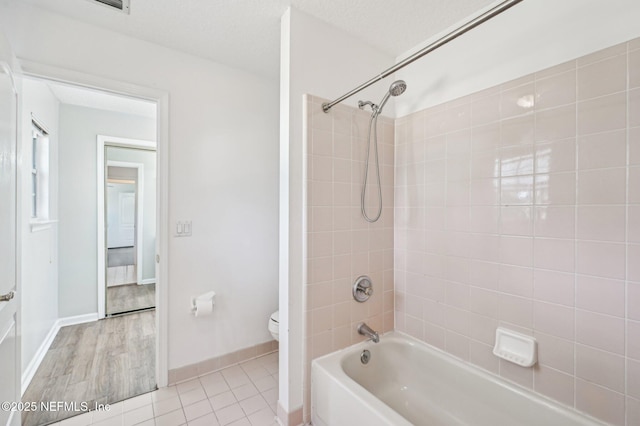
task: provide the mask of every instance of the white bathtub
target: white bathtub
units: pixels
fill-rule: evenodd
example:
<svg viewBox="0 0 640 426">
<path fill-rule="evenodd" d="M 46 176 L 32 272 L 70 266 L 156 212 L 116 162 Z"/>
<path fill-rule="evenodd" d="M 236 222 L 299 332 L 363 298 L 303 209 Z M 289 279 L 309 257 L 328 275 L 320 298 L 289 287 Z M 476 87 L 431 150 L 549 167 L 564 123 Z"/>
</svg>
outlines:
<svg viewBox="0 0 640 426">
<path fill-rule="evenodd" d="M 353 426 L 458 425 L 513 426 L 517 425 L 546 426 L 603 425 L 596 420 L 582 416 L 564 407 L 504 381 L 458 360 L 440 351 L 401 333 L 395 332 L 381 336 L 380 343 L 364 342 L 314 360 L 312 364 L 311 392 L 312 396 L 312 421 L 314 426 Z M 365 365 L 359 360 L 364 349 L 370 350 L 370 361 Z"/>
</svg>

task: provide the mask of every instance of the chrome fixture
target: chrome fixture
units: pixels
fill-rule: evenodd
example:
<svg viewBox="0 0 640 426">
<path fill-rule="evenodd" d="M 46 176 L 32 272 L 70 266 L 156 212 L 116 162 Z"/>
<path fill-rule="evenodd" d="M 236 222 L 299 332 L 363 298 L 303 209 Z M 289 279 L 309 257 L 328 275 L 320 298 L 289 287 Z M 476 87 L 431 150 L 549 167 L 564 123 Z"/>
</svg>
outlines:
<svg viewBox="0 0 640 426">
<path fill-rule="evenodd" d="M 379 337 L 378 333 L 371 329 L 365 322 L 361 323 L 357 326 L 357 331 L 359 334 L 367 337 L 375 343 L 379 343 Z"/>
<path fill-rule="evenodd" d="M 325 113 L 329 111 L 333 106 L 337 104 L 392 74 L 451 41 L 519 3 L 524 0 L 506 0 L 454 30 L 401 61 L 347 93 L 333 101 L 322 104 L 322 108 Z"/>
<path fill-rule="evenodd" d="M 382 109 L 390 97 L 391 96 L 395 97 L 400 95 L 405 92 L 407 86 L 404 80 L 397 80 L 391 84 L 388 91 L 383 98 L 378 108 L 378 114 L 381 113 Z"/>
<path fill-rule="evenodd" d="M 366 365 L 370 360 L 371 359 L 371 355 L 369 350 L 363 350 L 363 351 L 360 356 L 361 363 Z"/>
<path fill-rule="evenodd" d="M 380 218 L 382 211 L 382 200 L 381 183 L 379 162 L 378 149 L 377 126 L 377 119 L 388 99 L 392 96 L 399 96 L 406 90 L 407 84 L 402 80 L 397 80 L 390 85 L 389 89 L 378 105 L 375 104 L 370 101 L 358 101 L 358 107 L 363 110 L 365 106 L 369 105 L 373 111 L 371 117 L 369 125 L 368 141 L 365 168 L 364 181 L 361 193 L 361 212 L 366 221 L 371 223 L 375 222 Z M 376 174 L 378 187 L 378 207 L 376 216 L 372 218 L 368 216 L 365 203 L 366 191 L 368 184 L 368 174 L 370 154 L 372 142 L 372 128 L 374 137 L 373 142 L 375 153 Z"/>
<path fill-rule="evenodd" d="M 358 277 L 354 283 L 352 290 L 352 293 L 355 300 L 362 303 L 369 299 L 369 297 L 373 294 L 372 281 L 368 276 L 364 275 L 359 277 Z"/>
<path fill-rule="evenodd" d="M 10 292 L 3 295 L 0 295 L 0 302 L 7 302 L 13 299 L 15 295 L 15 293 L 14 291 L 10 291 Z"/>
</svg>

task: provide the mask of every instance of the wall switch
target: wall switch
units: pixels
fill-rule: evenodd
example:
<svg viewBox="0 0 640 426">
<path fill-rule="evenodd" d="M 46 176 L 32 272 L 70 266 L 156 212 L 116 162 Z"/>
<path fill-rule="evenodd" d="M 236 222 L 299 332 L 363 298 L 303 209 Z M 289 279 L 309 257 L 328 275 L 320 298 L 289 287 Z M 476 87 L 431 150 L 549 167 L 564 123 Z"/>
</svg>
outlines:
<svg viewBox="0 0 640 426">
<path fill-rule="evenodd" d="M 174 236 L 177 237 L 188 237 L 192 235 L 192 222 L 193 221 L 190 220 L 186 221 L 177 221 L 176 224 L 176 231 Z"/>
</svg>

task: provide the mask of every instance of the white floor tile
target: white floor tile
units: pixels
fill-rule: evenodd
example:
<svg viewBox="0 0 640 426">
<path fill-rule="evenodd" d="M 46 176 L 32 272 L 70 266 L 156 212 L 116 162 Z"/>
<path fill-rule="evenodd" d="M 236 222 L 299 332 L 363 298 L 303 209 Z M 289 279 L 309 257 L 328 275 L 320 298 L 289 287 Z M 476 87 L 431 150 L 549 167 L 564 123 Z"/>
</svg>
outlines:
<svg viewBox="0 0 640 426">
<path fill-rule="evenodd" d="M 71 417 L 59 422 L 61 426 L 86 426 L 90 425 L 92 421 L 92 417 L 93 413 L 89 412 L 77 416 Z"/>
<path fill-rule="evenodd" d="M 154 415 L 153 410 L 151 405 L 146 405 L 124 413 L 124 426 L 132 426 L 150 419 L 153 419 Z"/>
<path fill-rule="evenodd" d="M 277 403 L 278 399 L 278 389 L 274 388 L 261 393 L 261 394 L 268 404 L 273 404 Z"/>
<path fill-rule="evenodd" d="M 154 414 L 156 418 L 160 416 L 176 410 L 182 408 L 182 405 L 180 399 L 177 395 L 171 398 L 156 402 L 153 403 Z"/>
<path fill-rule="evenodd" d="M 183 408 L 187 421 L 193 420 L 197 418 L 213 412 L 211 405 L 207 399 L 197 402 L 194 404 L 183 407 Z"/>
<path fill-rule="evenodd" d="M 241 401 L 239 403 L 243 410 L 247 416 L 256 412 L 260 411 L 261 409 L 268 408 L 268 404 L 260 394 L 254 396 Z"/>
<path fill-rule="evenodd" d="M 252 426 L 271 426 L 275 421 L 275 416 L 271 408 L 267 407 L 253 414 L 248 417 L 250 422 Z"/>
<path fill-rule="evenodd" d="M 260 393 L 258 390 L 252 383 L 249 383 L 233 389 L 232 390 L 238 401 L 251 397 Z"/>
<path fill-rule="evenodd" d="M 156 426 L 179 426 L 187 423 L 182 409 L 179 409 L 155 418 Z"/>
<path fill-rule="evenodd" d="M 252 381 L 256 382 L 255 381 L 267 376 L 271 375 L 268 370 L 261 365 L 253 369 L 246 371 L 246 373 Z"/>
<path fill-rule="evenodd" d="M 216 375 L 205 376 L 201 378 L 202 385 L 205 391 L 209 397 L 231 390 L 229 386 L 223 377 L 220 373 L 214 373 Z"/>
<path fill-rule="evenodd" d="M 151 397 L 153 402 L 157 402 L 161 401 L 178 396 L 178 394 L 176 386 L 171 386 L 169 387 L 161 388 L 151 393 Z"/>
<path fill-rule="evenodd" d="M 259 358 L 257 358 L 247 361 L 241 363 L 240 366 L 244 371 L 248 373 L 251 370 L 257 368 L 262 367 L 262 363 L 261 363 Z"/>
<path fill-rule="evenodd" d="M 117 414 L 119 415 L 116 415 L 100 421 L 92 423 L 92 426 L 123 426 L 124 422 L 124 418 L 122 414 Z"/>
<path fill-rule="evenodd" d="M 232 389 L 248 383 L 250 383 L 250 379 L 242 369 L 241 367 L 237 366 L 233 366 L 220 371 L 229 385 Z"/>
<path fill-rule="evenodd" d="M 123 402 L 117 402 L 119 403 L 109 405 L 109 409 L 92 411 L 92 424 L 94 424 L 107 419 L 118 415 L 122 415 L 124 406 Z"/>
<path fill-rule="evenodd" d="M 141 395 L 123 401 L 124 405 L 123 411 L 125 412 L 133 410 L 142 407 L 146 405 L 150 405 L 152 402 L 152 398 L 150 393 L 145 394 Z"/>
<path fill-rule="evenodd" d="M 180 394 L 180 399 L 182 403 L 183 407 L 207 399 L 207 396 L 203 388 L 201 386 L 191 390 Z"/>
<path fill-rule="evenodd" d="M 247 418 L 243 418 L 241 419 L 236 421 L 228 425 L 229 426 L 251 426 L 251 424 Z"/>
<path fill-rule="evenodd" d="M 213 396 L 209 400 L 213 409 L 218 410 L 225 407 L 233 404 L 237 402 L 235 395 L 230 391 L 229 391 Z"/>
<path fill-rule="evenodd" d="M 223 426 L 225 426 L 229 424 L 246 416 L 239 404 L 233 404 L 233 405 L 223 408 L 219 410 L 215 411 L 216 416 L 219 422 Z"/>
<path fill-rule="evenodd" d="M 217 419 L 213 413 L 211 413 L 193 420 L 188 422 L 188 426 L 220 426 L 220 425 L 217 420 Z"/>
<path fill-rule="evenodd" d="M 202 388 L 202 386 L 199 379 L 197 378 L 191 380 L 177 384 L 176 388 L 179 394 L 182 394 L 191 391 L 195 389 Z"/>
<path fill-rule="evenodd" d="M 262 392 L 275 388 L 277 385 L 277 383 L 271 375 L 267 375 L 269 376 L 264 377 L 253 382 L 257 389 L 261 392 Z"/>
<path fill-rule="evenodd" d="M 265 363 L 264 366 L 272 375 L 278 373 L 279 365 L 277 359 L 275 362 Z"/>
</svg>

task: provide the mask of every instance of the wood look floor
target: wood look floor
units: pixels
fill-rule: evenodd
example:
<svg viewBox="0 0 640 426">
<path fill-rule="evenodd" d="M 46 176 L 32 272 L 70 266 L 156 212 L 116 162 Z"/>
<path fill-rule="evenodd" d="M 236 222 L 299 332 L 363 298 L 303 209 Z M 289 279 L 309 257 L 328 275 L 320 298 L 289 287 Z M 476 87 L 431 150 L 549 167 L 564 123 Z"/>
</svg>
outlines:
<svg viewBox="0 0 640 426">
<path fill-rule="evenodd" d="M 104 319 L 98 321 L 61 328 L 22 398 L 23 402 L 59 401 L 95 404 L 112 404 L 156 389 L 155 372 L 155 311 L 148 311 L 139 313 Z M 76 415 L 82 412 L 52 411 L 22 412 L 22 426 L 37 426 L 44 425 Z"/>
<path fill-rule="evenodd" d="M 110 286 L 126 284 L 136 284 L 137 275 L 137 269 L 136 265 L 124 265 L 118 266 L 108 267 L 106 277 L 107 286 Z"/>
<path fill-rule="evenodd" d="M 111 287 L 107 287 L 107 298 L 106 313 L 110 315 L 126 312 L 155 307 L 155 284 L 147 284 L 143 285 L 131 284 L 121 285 Z"/>
</svg>

